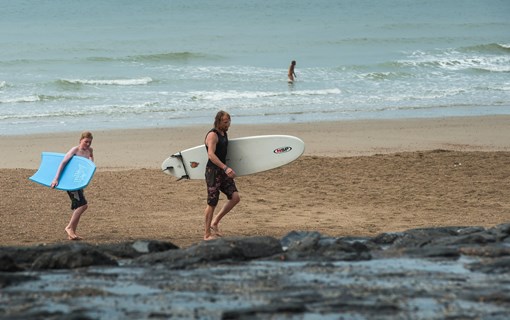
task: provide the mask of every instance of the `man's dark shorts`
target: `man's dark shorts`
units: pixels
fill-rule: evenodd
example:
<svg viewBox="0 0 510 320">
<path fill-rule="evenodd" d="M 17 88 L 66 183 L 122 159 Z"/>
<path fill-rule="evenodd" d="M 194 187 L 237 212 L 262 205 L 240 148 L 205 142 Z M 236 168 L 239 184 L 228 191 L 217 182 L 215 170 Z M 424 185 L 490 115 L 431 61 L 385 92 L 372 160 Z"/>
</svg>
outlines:
<svg viewBox="0 0 510 320">
<path fill-rule="evenodd" d="M 220 191 L 226 195 L 229 200 L 233 198 L 232 197 L 233 193 L 238 191 L 235 184 L 234 179 L 228 177 L 226 173 L 221 169 L 215 166 L 213 167 L 206 167 L 205 177 L 208 191 L 207 204 L 211 206 L 215 206 L 218 204 Z"/>
<path fill-rule="evenodd" d="M 68 194 L 72 202 L 71 207 L 72 210 L 74 210 L 82 206 L 87 204 L 87 201 L 84 195 L 83 190 L 82 188 L 81 190 L 71 191 L 67 191 Z"/>
</svg>

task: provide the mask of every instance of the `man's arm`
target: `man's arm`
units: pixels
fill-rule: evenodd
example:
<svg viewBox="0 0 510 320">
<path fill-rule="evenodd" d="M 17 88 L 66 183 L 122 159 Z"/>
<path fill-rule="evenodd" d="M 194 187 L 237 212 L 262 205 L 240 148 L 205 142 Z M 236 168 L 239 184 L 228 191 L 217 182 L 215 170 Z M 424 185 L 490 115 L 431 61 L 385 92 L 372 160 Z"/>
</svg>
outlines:
<svg viewBox="0 0 510 320">
<path fill-rule="evenodd" d="M 217 157 L 215 153 L 217 144 L 218 142 L 218 137 L 216 133 L 215 132 L 211 132 L 207 135 L 206 140 L 206 142 L 205 142 L 208 148 L 208 156 L 209 160 L 222 169 L 225 170 L 227 166 Z"/>
</svg>

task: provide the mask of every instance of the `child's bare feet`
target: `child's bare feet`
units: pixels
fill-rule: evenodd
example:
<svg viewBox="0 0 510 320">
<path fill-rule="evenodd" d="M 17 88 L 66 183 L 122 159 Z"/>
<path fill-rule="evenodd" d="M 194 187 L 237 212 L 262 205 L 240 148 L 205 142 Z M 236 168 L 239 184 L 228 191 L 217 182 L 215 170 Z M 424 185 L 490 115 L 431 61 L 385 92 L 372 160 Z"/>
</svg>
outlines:
<svg viewBox="0 0 510 320">
<path fill-rule="evenodd" d="M 65 230 L 68 235 L 68 239 L 71 240 L 81 240 L 82 238 L 77 235 L 71 228 L 66 227 Z"/>
<path fill-rule="evenodd" d="M 218 237 L 222 237 L 222 235 L 219 230 L 219 226 L 217 225 L 211 225 L 211 230 L 214 235 Z"/>
</svg>

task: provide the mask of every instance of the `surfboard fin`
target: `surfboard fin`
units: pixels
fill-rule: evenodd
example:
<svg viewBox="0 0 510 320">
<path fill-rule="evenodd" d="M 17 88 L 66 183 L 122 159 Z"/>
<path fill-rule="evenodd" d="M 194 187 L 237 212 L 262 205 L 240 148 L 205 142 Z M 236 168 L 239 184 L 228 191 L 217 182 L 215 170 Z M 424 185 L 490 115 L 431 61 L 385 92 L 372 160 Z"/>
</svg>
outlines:
<svg viewBox="0 0 510 320">
<path fill-rule="evenodd" d="M 171 167 L 167 167 L 161 171 L 164 171 L 162 172 L 169 170 L 173 168 L 174 167 L 169 166 Z"/>
<path fill-rule="evenodd" d="M 181 177 L 176 180 L 179 181 L 183 179 L 190 179 L 188 175 L 185 175 L 181 176 Z M 162 170 L 163 172 L 169 170 L 173 168 L 174 167 L 168 167 Z"/>
</svg>

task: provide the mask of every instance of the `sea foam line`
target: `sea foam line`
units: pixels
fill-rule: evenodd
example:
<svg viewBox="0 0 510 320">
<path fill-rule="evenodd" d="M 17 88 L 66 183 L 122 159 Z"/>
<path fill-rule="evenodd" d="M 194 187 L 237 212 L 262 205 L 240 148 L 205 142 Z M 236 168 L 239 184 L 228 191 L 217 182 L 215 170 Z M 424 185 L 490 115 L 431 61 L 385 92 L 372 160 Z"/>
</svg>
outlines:
<svg viewBox="0 0 510 320">
<path fill-rule="evenodd" d="M 62 79 L 58 81 L 65 84 L 82 85 L 115 85 L 124 86 L 141 85 L 145 85 L 152 82 L 154 80 L 149 77 L 142 77 L 144 78 L 132 79 L 93 79 L 89 80 L 85 79 Z"/>
<path fill-rule="evenodd" d="M 197 91 L 189 93 L 193 99 L 206 100 L 217 101 L 233 99 L 251 99 L 273 97 L 285 97 L 291 95 L 304 96 L 325 95 L 329 95 L 340 94 L 341 90 L 337 88 L 331 88 L 333 89 L 311 90 L 299 90 L 288 92 L 254 91 L 255 92 L 246 91 L 245 92 L 232 90 L 228 91 Z"/>
</svg>

